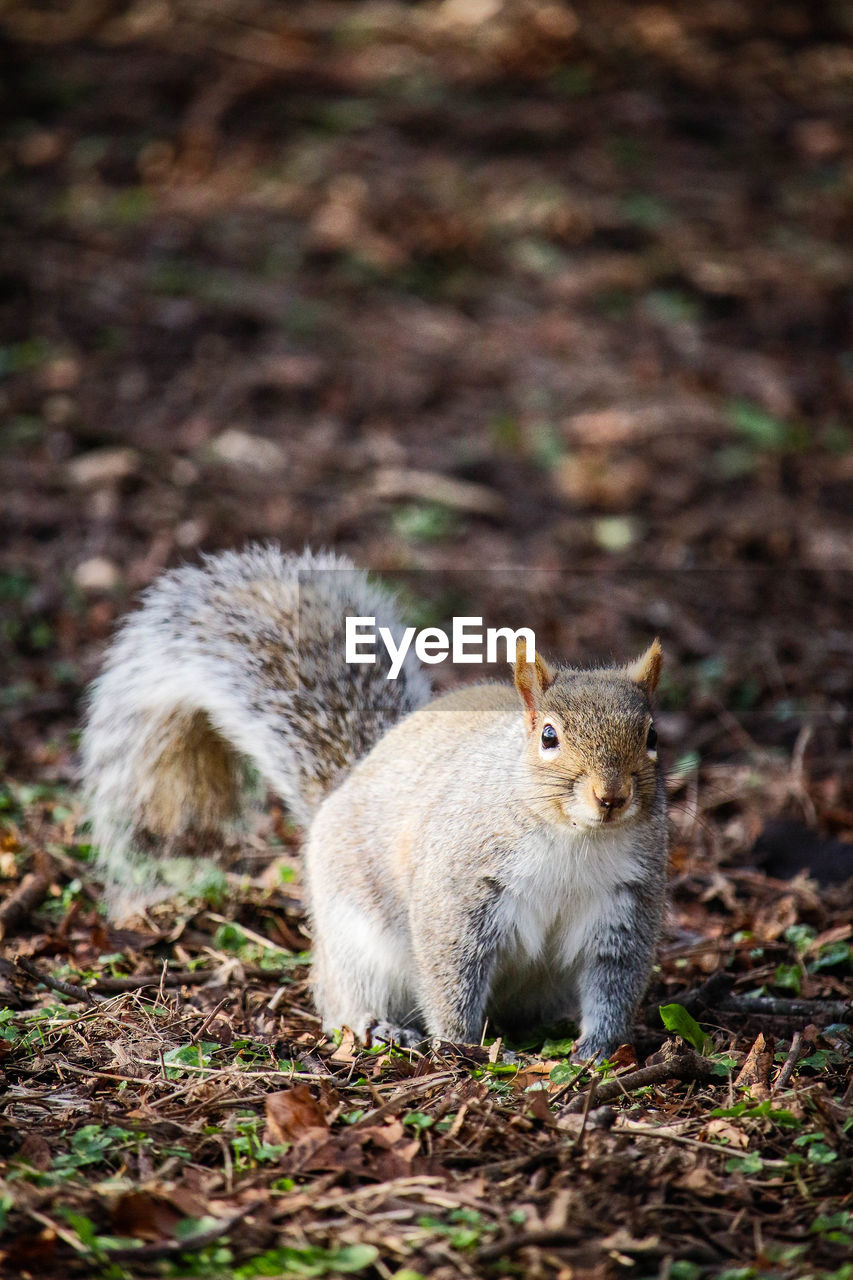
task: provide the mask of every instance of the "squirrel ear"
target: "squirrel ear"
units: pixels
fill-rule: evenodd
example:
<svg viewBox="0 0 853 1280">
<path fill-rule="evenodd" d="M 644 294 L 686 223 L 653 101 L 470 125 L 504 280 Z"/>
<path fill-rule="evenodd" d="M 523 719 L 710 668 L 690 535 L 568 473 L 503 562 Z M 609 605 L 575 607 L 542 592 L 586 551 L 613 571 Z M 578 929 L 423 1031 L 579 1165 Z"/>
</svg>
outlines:
<svg viewBox="0 0 853 1280">
<path fill-rule="evenodd" d="M 556 678 L 537 652 L 532 663 L 527 661 L 526 652 L 526 643 L 522 639 L 517 646 L 513 680 L 525 706 L 525 719 L 528 729 L 533 730 L 539 706 L 543 695 Z"/>
<path fill-rule="evenodd" d="M 660 641 L 656 638 L 644 653 L 626 668 L 626 673 L 629 679 L 644 689 L 647 694 L 651 695 L 657 687 L 661 670 L 663 656 Z"/>
</svg>

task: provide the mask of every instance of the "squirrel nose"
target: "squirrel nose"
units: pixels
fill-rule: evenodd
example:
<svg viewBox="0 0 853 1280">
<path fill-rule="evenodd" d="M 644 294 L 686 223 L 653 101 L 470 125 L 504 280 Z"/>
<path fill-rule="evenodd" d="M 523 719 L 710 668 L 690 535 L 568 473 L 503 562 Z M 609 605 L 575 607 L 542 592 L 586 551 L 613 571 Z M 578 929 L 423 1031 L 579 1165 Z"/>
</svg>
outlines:
<svg viewBox="0 0 853 1280">
<path fill-rule="evenodd" d="M 595 799 L 599 806 L 604 809 L 618 809 L 624 806 L 627 797 L 608 792 L 600 796 L 597 792 L 593 791 Z"/>
<path fill-rule="evenodd" d="M 611 786 L 603 788 L 600 793 L 593 785 L 592 792 L 593 796 L 598 806 L 603 812 L 606 817 L 625 806 L 630 796 L 630 786 L 620 787 Z"/>
</svg>

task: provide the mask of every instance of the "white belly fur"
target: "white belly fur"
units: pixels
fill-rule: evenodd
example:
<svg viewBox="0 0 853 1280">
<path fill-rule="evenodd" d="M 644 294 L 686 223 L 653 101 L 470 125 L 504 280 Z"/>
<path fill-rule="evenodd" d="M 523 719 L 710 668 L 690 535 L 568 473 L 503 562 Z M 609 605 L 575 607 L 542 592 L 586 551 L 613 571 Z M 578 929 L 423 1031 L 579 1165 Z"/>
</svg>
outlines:
<svg viewBox="0 0 853 1280">
<path fill-rule="evenodd" d="M 565 986 L 597 924 L 605 917 L 616 918 L 625 910 L 617 887 L 636 878 L 639 868 L 635 853 L 635 837 L 629 832 L 569 828 L 568 833 L 537 833 L 519 847 L 499 908 L 499 926 L 502 937 L 494 986 L 498 1004 L 528 1002 L 536 1008 L 539 985 Z"/>
</svg>

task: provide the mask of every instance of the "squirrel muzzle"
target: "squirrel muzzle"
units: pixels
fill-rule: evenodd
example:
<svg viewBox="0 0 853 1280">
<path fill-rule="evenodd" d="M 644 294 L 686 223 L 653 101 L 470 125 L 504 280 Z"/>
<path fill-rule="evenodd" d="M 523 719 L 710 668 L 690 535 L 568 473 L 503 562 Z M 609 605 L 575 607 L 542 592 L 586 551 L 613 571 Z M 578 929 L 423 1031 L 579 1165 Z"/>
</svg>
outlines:
<svg viewBox="0 0 853 1280">
<path fill-rule="evenodd" d="M 590 812 L 597 815 L 599 823 L 614 822 L 623 816 L 634 798 L 634 781 L 629 774 L 610 773 L 606 774 L 593 773 L 585 780 L 584 799 L 589 807 Z"/>
<path fill-rule="evenodd" d="M 630 777 L 611 776 L 604 778 L 593 776 L 588 780 L 588 797 L 591 808 L 598 811 L 601 823 L 609 822 L 628 808 L 634 795 L 634 783 Z"/>
</svg>

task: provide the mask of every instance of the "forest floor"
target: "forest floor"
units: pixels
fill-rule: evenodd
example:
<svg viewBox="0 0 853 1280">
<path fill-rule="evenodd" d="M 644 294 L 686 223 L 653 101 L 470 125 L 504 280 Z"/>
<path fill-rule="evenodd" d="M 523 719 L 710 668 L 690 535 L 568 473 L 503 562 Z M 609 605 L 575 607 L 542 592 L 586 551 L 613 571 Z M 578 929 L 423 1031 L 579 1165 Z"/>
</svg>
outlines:
<svg viewBox="0 0 853 1280">
<path fill-rule="evenodd" d="M 405 4 L 74 0 L 68 7 L 9 2 L 0 11 L 0 186 L 5 226 L 0 251 L 0 664 L 0 1071 L 0 1267 L 14 1277 L 519 1276 L 565 1280 L 853 1277 L 853 719 L 853 247 L 853 28 L 845 6 L 471 0 Z M 83 694 L 117 621 L 162 568 L 252 538 L 334 546 L 400 584 L 418 625 L 463 613 L 534 628 L 545 652 L 579 663 L 634 656 L 658 633 L 666 654 L 657 719 L 672 801 L 671 907 L 635 1044 L 602 1069 L 571 1065 L 571 1027 L 548 1028 L 536 1043 L 367 1050 L 322 1036 L 311 1003 L 297 833 L 273 799 L 204 901 L 163 903 L 125 929 L 105 921 L 75 784 Z"/>
</svg>

